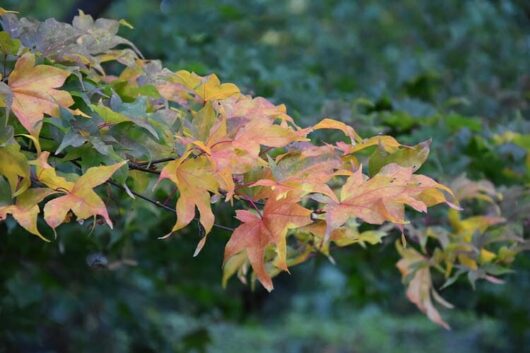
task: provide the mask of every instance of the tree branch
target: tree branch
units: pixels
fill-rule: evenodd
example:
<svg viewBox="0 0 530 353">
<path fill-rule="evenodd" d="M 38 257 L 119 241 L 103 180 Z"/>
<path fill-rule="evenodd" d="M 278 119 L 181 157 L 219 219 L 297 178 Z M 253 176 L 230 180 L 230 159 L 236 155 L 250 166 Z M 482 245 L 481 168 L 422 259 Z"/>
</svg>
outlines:
<svg viewBox="0 0 530 353">
<path fill-rule="evenodd" d="M 135 163 L 129 162 L 128 165 L 130 169 L 144 172 L 157 175 L 160 175 L 160 171 L 152 169 L 145 168 Z"/>
<path fill-rule="evenodd" d="M 143 195 L 133 191 L 129 190 L 133 195 L 156 206 L 176 214 L 176 209 L 175 209 L 160 202 L 149 198 Z M 161 173 L 158 171 L 152 170 L 145 168 L 139 166 L 133 163 L 129 163 L 129 168 L 141 171 L 159 175 Z M 123 191 L 128 192 L 123 186 L 112 181 L 108 179 L 107 183 Z M 214 227 L 224 230 L 232 232 L 234 231 L 234 228 L 229 227 L 214 223 Z M 21 146 L 21 149 L 28 152 L 36 153 L 36 151 Z M 76 160 L 72 160 L 68 161 L 80 168 L 82 167 Z M 50 155 L 56 157 L 64 157 L 60 154 L 58 155 Z M 172 160 L 174 158 L 170 158 L 165 161 Z M 198 216 L 193 219 L 199 220 Z"/>
<path fill-rule="evenodd" d="M 129 190 L 133 195 L 156 206 L 173 213 L 176 213 L 176 209 L 175 209 L 160 202 L 149 198 L 143 195 L 138 193 L 131 190 Z M 229 227 L 214 223 L 214 227 L 216 227 L 220 229 L 232 232 L 234 231 L 234 228 Z M 107 183 L 123 191 L 126 191 L 124 187 L 110 180 Z M 198 217 L 194 217 L 194 219 L 198 220 Z"/>
<path fill-rule="evenodd" d="M 156 160 L 155 160 L 148 162 L 144 162 L 136 163 L 137 166 L 142 166 L 151 165 L 168 162 L 171 161 L 175 160 L 179 157 L 166 157 L 168 158 L 164 158 Z"/>
</svg>

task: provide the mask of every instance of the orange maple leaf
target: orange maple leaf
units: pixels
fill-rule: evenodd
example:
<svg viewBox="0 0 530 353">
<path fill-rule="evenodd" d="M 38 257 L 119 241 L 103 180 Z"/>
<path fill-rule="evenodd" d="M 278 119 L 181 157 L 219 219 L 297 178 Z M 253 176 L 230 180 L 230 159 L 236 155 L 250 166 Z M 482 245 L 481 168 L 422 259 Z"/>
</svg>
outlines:
<svg viewBox="0 0 530 353">
<path fill-rule="evenodd" d="M 257 164 L 262 165 L 266 164 L 260 157 L 261 146 L 272 147 L 283 147 L 292 142 L 304 139 L 301 134 L 285 124 L 280 125 L 274 124 L 274 119 L 269 116 L 265 108 L 261 113 L 261 119 L 257 118 L 261 112 L 257 106 L 253 108 L 251 121 L 247 117 L 239 119 L 234 117 L 228 118 L 223 115 L 209 130 L 208 136 L 205 141 L 197 139 L 181 138 L 182 142 L 197 148 L 204 152 L 214 167 L 212 172 L 218 177 L 220 187 L 227 191 L 227 200 L 231 199 L 234 193 L 233 174 L 245 174 Z M 262 101 L 254 101 L 256 105 L 263 106 Z"/>
<path fill-rule="evenodd" d="M 414 175 L 412 167 L 402 167 L 397 164 L 389 164 L 381 169 L 379 173 L 366 181 L 362 173 L 362 168 L 358 168 L 348 179 L 340 191 L 340 202 L 330 200 L 325 207 L 327 227 L 326 236 L 327 241 L 333 230 L 345 224 L 348 219 L 355 217 L 372 224 L 381 224 L 387 220 L 400 226 L 406 223 L 404 215 L 405 204 L 420 212 L 426 212 L 428 207 L 444 202 L 454 208 L 459 208 L 446 199 L 444 192 L 453 195 L 450 189 L 423 175 Z"/>
<path fill-rule="evenodd" d="M 30 53 L 26 53 L 18 59 L 13 70 L 9 76 L 8 81 L 13 97 L 11 109 L 20 122 L 31 134 L 36 135 L 40 132 L 40 124 L 45 114 L 50 115 L 57 115 L 59 111 L 59 107 L 70 107 L 74 102 L 69 92 L 55 89 L 62 86 L 67 78 L 70 74 L 68 71 L 47 65 L 35 65 L 35 56 Z"/>
</svg>

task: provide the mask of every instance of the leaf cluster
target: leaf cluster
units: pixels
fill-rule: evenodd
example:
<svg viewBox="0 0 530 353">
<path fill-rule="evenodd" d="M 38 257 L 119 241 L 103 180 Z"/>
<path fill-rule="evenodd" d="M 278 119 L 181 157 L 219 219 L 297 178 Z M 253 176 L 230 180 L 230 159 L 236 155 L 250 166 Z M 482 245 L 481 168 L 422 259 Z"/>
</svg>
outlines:
<svg viewBox="0 0 530 353">
<path fill-rule="evenodd" d="M 196 219 L 201 223 L 202 238 L 194 253 L 200 253 L 213 227 L 227 228 L 217 223 L 211 204 L 218 203 L 234 209 L 240 224 L 231 234 L 225 250 L 223 282 L 236 274 L 242 281 L 257 280 L 268 290 L 273 290 L 272 277 L 316 253 L 331 257 L 331 246 L 378 244 L 395 229 L 419 244 L 418 248 L 397 244 L 402 258 L 398 265 L 408 283 L 408 297 L 434 321 L 447 327 L 432 303 L 432 298 L 448 306 L 432 287 L 430 269 L 442 269 L 450 284 L 452 279 L 464 272 L 476 277 L 499 281 L 491 275 L 502 274 L 501 264 L 509 263 L 521 248 L 522 239 L 503 234 L 492 240 L 481 237 L 487 230 L 503 221 L 501 217 L 488 216 L 462 220 L 457 212 L 459 201 L 478 198 L 494 204 L 492 187 L 478 186 L 475 193 L 462 195 L 426 176 L 415 173 L 427 159 L 430 147 L 429 140 L 413 146 L 403 145 L 388 134 L 364 138 L 344 122 L 327 118 L 307 127 L 299 127 L 283 105 L 276 105 L 263 98 L 243 94 L 235 84 L 221 82 L 215 74 L 201 76 L 187 70 L 171 71 L 157 61 L 144 59 L 133 44 L 118 35 L 119 21 L 97 19 L 80 13 L 70 26 L 52 19 L 41 22 L 25 19 L 3 10 L 0 49 L 3 55 L 0 102 L 3 112 L 0 139 L 0 185 L 9 191 L 0 209 L 0 220 L 10 215 L 26 230 L 44 239 L 38 224 L 40 217 L 54 232 L 61 224 L 90 219 L 112 225 L 105 198 L 96 188 L 102 184 L 117 187 L 133 202 L 146 201 L 176 213 L 176 222 L 164 237 L 174 234 Z M 451 232 L 428 229 L 420 233 L 405 217 L 405 206 L 424 213 L 431 206 L 446 203 L 454 210 Z M 333 143 L 316 143 L 311 140 L 317 130 L 334 130 L 343 136 Z M 487 246 L 500 241 L 512 241 L 514 245 L 493 250 Z M 358 230 L 361 222 L 374 226 L 365 231 Z M 468 192 L 473 182 L 461 189 Z M 435 244 L 426 244 L 429 238 L 435 239 Z M 175 208 L 167 204 L 174 199 Z"/>
</svg>

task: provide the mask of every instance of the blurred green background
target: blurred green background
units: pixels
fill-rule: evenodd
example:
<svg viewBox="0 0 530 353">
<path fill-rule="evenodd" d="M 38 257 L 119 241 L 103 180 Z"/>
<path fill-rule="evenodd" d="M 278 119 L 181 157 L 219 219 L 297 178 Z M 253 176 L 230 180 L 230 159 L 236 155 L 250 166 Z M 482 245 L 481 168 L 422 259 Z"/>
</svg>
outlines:
<svg viewBox="0 0 530 353">
<path fill-rule="evenodd" d="M 474 292 L 464 280 L 441 293 L 458 308 L 444 314 L 454 329 L 448 333 L 427 320 L 406 299 L 395 263 L 398 259 L 391 241 L 374 248 L 353 247 L 334 251 L 336 266 L 320 256 L 276 278 L 272 295 L 259 288 L 253 291 L 233 279 L 226 290 L 221 288 L 221 263 L 227 233 L 214 233 L 198 258 L 191 258 L 200 234 L 194 226 L 166 241 L 156 240 L 175 218 L 147 204 L 121 200 L 109 189 L 112 217 L 116 221 L 115 232 L 99 226 L 91 235 L 87 227 L 63 225 L 58 240 L 48 245 L 20 231 L 9 221 L 0 224 L 0 352 L 449 352 L 523 352 L 530 347 L 530 257 L 524 254 L 518 259 L 504 286 L 480 283 Z M 253 0 L 116 0 L 112 1 L 2 0 L 1 6 L 41 20 L 50 17 L 67 20 L 78 6 L 99 16 L 128 20 L 135 29 L 122 29 L 121 34 L 136 43 L 146 57 L 160 59 L 171 69 L 189 69 L 201 74 L 216 72 L 223 81 L 236 83 L 245 91 L 285 104 L 299 125 L 309 125 L 326 115 L 347 122 L 364 136 L 389 132 L 406 144 L 433 138 L 431 159 L 421 170 L 446 182 L 463 173 L 474 179 L 487 178 L 501 188 L 529 184 L 530 139 L 524 143 L 492 143 L 492 136 L 508 131 L 530 135 L 530 4 L 525 0 L 447 1 Z M 219 208 L 220 224 L 235 224 L 230 210 Z"/>
</svg>

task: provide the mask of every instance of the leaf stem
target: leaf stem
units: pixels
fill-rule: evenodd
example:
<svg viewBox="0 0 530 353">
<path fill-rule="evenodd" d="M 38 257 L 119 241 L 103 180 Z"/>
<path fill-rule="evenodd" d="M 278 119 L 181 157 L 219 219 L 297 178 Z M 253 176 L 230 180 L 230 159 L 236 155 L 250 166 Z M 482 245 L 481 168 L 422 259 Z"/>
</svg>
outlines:
<svg viewBox="0 0 530 353">
<path fill-rule="evenodd" d="M 261 218 L 263 218 L 263 215 L 261 211 L 257 206 L 255 202 L 250 198 L 246 196 L 242 195 L 240 195 L 241 198 L 246 201 L 250 204 L 251 204 L 254 209 L 256 210 L 260 217 Z"/>
</svg>

